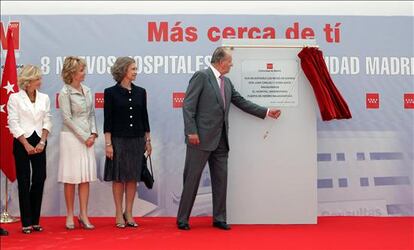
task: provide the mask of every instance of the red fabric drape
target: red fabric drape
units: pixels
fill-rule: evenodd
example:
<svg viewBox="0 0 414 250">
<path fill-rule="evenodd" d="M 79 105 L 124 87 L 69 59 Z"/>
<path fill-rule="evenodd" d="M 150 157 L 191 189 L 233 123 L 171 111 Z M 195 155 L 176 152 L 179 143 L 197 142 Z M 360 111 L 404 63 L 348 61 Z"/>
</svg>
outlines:
<svg viewBox="0 0 414 250">
<path fill-rule="evenodd" d="M 343 98 L 338 90 L 335 86 L 329 73 L 321 51 L 316 48 L 304 47 L 298 55 L 301 60 L 301 66 L 313 89 L 316 97 L 323 121 L 328 121 L 334 119 L 348 119 L 352 117 L 351 113 L 346 102 Z"/>
</svg>

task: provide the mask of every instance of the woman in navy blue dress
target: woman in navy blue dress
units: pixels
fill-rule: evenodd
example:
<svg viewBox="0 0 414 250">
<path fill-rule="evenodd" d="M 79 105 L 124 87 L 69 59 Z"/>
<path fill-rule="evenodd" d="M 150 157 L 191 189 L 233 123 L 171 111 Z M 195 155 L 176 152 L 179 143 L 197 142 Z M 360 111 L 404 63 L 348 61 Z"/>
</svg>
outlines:
<svg viewBox="0 0 414 250">
<path fill-rule="evenodd" d="M 116 211 L 116 226 L 119 228 L 125 228 L 126 226 L 137 227 L 138 225 L 134 220 L 132 213 L 133 204 L 136 192 L 137 184 L 141 179 L 142 161 L 144 153 L 151 154 L 151 147 L 150 130 L 148 118 L 146 92 L 144 88 L 136 86 L 133 82 L 136 78 L 137 74 L 137 66 L 134 60 L 128 57 L 119 57 L 116 61 L 111 69 L 112 75 L 117 84 L 104 90 L 104 128 L 106 148 L 106 156 L 104 180 L 113 182 L 113 193 Z M 123 197 L 125 193 L 125 211 L 123 208 Z"/>
</svg>

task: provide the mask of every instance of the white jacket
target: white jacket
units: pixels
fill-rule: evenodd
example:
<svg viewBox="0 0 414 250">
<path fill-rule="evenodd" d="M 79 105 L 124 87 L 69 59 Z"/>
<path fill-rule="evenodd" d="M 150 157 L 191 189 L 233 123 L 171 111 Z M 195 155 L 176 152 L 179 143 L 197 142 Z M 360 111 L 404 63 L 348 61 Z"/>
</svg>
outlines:
<svg viewBox="0 0 414 250">
<path fill-rule="evenodd" d="M 10 131 L 16 139 L 24 134 L 25 139 L 29 137 L 33 134 L 34 130 L 40 138 L 42 134 L 42 129 L 46 129 L 50 132 L 52 127 L 50 109 L 50 100 L 48 95 L 41 93 L 36 90 L 36 100 L 34 105 L 30 100 L 27 94 L 24 90 L 20 90 L 19 92 L 11 94 L 7 105 L 8 113 L 8 126 Z"/>
</svg>

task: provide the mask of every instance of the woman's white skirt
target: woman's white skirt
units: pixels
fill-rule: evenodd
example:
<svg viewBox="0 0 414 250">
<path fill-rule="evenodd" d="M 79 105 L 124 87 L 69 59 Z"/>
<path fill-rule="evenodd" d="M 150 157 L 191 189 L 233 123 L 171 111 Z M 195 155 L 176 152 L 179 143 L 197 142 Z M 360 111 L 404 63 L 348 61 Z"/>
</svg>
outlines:
<svg viewBox="0 0 414 250">
<path fill-rule="evenodd" d="M 71 132 L 63 132 L 63 130 L 60 134 L 60 156 L 59 161 L 58 182 L 68 183 L 72 184 L 76 184 L 98 180 L 97 179 L 96 160 L 95 155 L 94 146 L 89 148 L 83 143 Z"/>
</svg>

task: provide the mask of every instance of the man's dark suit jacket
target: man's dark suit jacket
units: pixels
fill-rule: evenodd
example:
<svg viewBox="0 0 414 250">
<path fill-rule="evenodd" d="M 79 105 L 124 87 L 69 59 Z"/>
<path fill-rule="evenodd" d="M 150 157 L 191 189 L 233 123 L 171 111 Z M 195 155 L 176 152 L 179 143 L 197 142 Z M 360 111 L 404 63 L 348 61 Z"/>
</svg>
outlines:
<svg viewBox="0 0 414 250">
<path fill-rule="evenodd" d="M 212 69 L 209 68 L 204 70 L 196 72 L 191 79 L 189 83 L 184 101 L 183 112 L 186 141 L 187 145 L 201 150 L 212 151 L 216 149 L 222 135 L 223 123 L 226 130 L 226 138 L 228 135 L 228 127 L 229 129 L 228 119 L 230 103 L 232 103 L 243 111 L 263 119 L 267 116 L 267 108 L 255 104 L 242 97 L 235 89 L 229 78 L 224 77 L 225 85 L 225 97 L 226 103 L 224 104 L 220 93 L 220 89 Z M 200 141 L 200 145 L 193 145 L 188 142 L 188 134 L 198 134 Z"/>
</svg>

